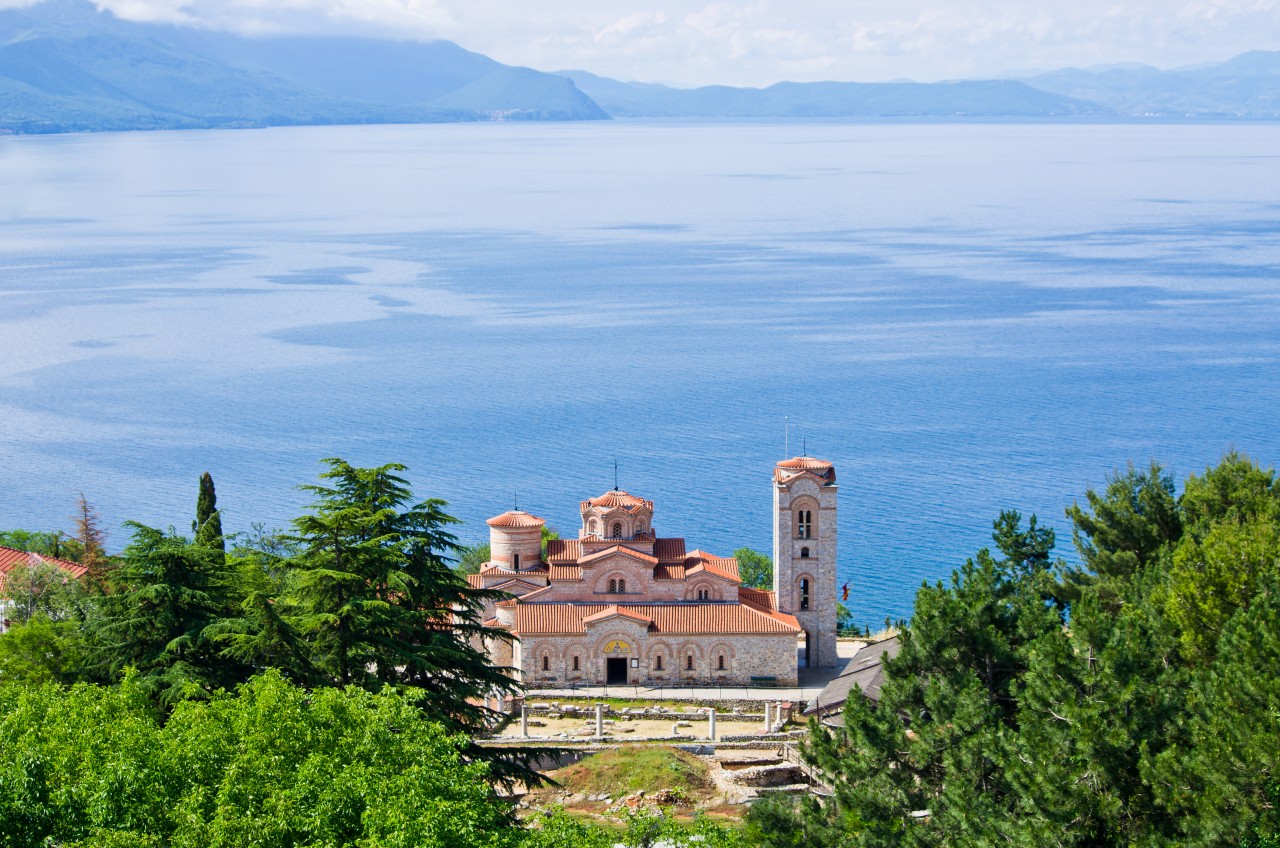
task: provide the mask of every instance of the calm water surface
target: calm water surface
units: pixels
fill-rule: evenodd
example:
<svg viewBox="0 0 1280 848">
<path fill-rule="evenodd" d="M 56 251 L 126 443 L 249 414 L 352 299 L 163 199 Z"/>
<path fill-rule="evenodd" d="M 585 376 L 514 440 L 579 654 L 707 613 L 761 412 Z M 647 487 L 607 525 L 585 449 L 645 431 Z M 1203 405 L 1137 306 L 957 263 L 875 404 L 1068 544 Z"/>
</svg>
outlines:
<svg viewBox="0 0 1280 848">
<path fill-rule="evenodd" d="M 577 527 L 576 501 L 611 487 L 616 457 L 623 487 L 655 500 L 657 529 L 714 552 L 770 547 L 770 465 L 783 456 L 783 416 L 792 418 L 792 445 L 836 462 L 841 483 L 840 570 L 860 622 L 907 615 L 919 582 L 943 577 L 989 539 L 990 521 L 1002 507 L 1038 513 L 1070 548 L 1063 508 L 1116 467 L 1157 458 L 1182 477 L 1236 447 L 1272 465 L 1280 456 L 1280 126 L 717 124 L 616 122 L 604 124 L 376 127 L 64 136 L 0 140 L 0 527 L 63 528 L 81 490 L 115 527 L 124 519 L 188 526 L 200 471 L 212 470 L 229 529 L 284 525 L 308 500 L 293 487 L 311 481 L 325 455 L 365 464 L 404 461 L 419 494 L 447 497 L 467 543 L 484 537 L 483 519 L 518 502 L 568 532 Z"/>
</svg>

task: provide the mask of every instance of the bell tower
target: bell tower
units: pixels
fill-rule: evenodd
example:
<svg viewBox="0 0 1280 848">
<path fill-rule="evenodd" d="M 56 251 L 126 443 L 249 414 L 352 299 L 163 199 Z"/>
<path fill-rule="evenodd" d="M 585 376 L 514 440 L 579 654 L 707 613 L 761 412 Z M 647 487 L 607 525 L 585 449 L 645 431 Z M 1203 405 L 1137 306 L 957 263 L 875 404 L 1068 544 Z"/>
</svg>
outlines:
<svg viewBox="0 0 1280 848">
<path fill-rule="evenodd" d="M 811 667 L 837 666 L 836 566 L 837 558 L 837 488 L 835 470 L 831 462 L 803 456 L 778 462 L 773 474 L 774 524 L 773 540 L 774 588 L 779 611 L 795 615 L 806 635 L 805 650 L 798 660 Z"/>
</svg>

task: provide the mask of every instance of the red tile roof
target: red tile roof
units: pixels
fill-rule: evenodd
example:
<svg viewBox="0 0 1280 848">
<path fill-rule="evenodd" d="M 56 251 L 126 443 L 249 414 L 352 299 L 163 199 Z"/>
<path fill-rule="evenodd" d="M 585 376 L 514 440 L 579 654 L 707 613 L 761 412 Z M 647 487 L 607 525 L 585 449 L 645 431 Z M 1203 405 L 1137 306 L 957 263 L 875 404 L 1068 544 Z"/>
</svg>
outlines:
<svg viewBox="0 0 1280 848">
<path fill-rule="evenodd" d="M 620 507 L 630 512 L 634 512 L 642 508 L 653 511 L 653 502 L 632 495 L 622 490 L 612 490 L 599 497 L 581 502 L 581 507 L 584 511 L 589 507 L 606 507 L 611 508 Z"/>
<path fill-rule="evenodd" d="M 493 590 L 504 591 L 517 596 L 522 596 L 546 587 L 522 580 L 517 579 L 504 582 L 491 587 Z"/>
<path fill-rule="evenodd" d="M 658 558 L 649 554 L 621 545 L 615 545 L 609 548 L 602 550 L 581 558 L 579 564 L 584 565 L 616 555 L 623 555 L 654 565 L 659 562 Z"/>
<path fill-rule="evenodd" d="M 582 549 L 581 542 L 576 539 L 558 539 L 549 541 L 547 545 L 547 561 L 552 564 L 573 564 L 580 558 Z"/>
<path fill-rule="evenodd" d="M 616 608 L 619 613 L 638 621 L 650 620 L 650 631 L 675 635 L 797 635 L 801 630 L 794 616 L 764 610 L 748 604 L 718 603 L 681 603 L 637 605 L 579 604 L 569 603 L 514 603 L 516 615 L 513 631 L 519 635 L 563 635 L 586 634 L 586 624 L 608 618 L 598 614 Z"/>
<path fill-rule="evenodd" d="M 483 583 L 483 575 L 476 573 L 478 574 L 470 574 L 466 575 L 467 582 L 471 589 L 480 589 L 484 588 Z"/>
<path fill-rule="evenodd" d="M 55 566 L 73 578 L 78 579 L 84 576 L 88 570 L 85 566 L 72 562 L 0 546 L 0 585 L 3 585 L 4 578 L 15 566 L 42 563 Z"/>
<path fill-rule="evenodd" d="M 721 578 L 735 582 L 741 582 L 739 570 L 736 559 L 732 557 L 718 557 L 696 549 L 686 560 L 685 565 L 686 575 L 691 576 L 701 573 L 708 573 Z"/>
<path fill-rule="evenodd" d="M 486 520 L 487 525 L 494 527 L 530 528 L 544 526 L 545 522 L 542 518 L 517 510 L 512 510 Z"/>
<path fill-rule="evenodd" d="M 656 540 L 654 553 L 661 563 L 682 563 L 686 555 L 685 542 L 684 538 L 661 538 Z"/>
<path fill-rule="evenodd" d="M 761 607 L 767 610 L 773 611 L 777 609 L 775 592 L 740 586 L 739 589 L 739 598 L 742 603 L 749 603 Z"/>
<path fill-rule="evenodd" d="M 593 623 L 617 616 L 622 617 L 645 624 L 651 624 L 653 620 L 650 616 L 644 614 L 631 607 L 623 607 L 616 605 L 608 605 L 605 609 L 582 618 L 583 625 Z"/>
<path fill-rule="evenodd" d="M 824 460 L 806 456 L 802 456 L 782 461 L 777 463 L 777 467 L 792 470 L 824 470 L 832 467 L 832 463 Z"/>
<path fill-rule="evenodd" d="M 579 566 L 573 565 L 552 565 L 550 568 L 549 577 L 551 581 L 576 580 L 582 580 L 582 570 Z"/>
<path fill-rule="evenodd" d="M 655 580 L 684 580 L 686 576 L 686 569 L 684 565 L 666 564 L 660 564 L 654 567 L 653 575 Z"/>
</svg>

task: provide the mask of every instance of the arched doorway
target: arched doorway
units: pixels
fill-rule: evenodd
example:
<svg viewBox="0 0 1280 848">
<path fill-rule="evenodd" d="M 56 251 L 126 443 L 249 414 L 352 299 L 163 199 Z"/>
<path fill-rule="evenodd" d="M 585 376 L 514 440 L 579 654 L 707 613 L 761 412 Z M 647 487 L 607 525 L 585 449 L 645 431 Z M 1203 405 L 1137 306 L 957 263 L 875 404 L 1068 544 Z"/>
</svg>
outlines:
<svg viewBox="0 0 1280 848">
<path fill-rule="evenodd" d="M 810 652 L 811 640 L 809 632 L 806 630 L 798 637 L 797 646 L 797 666 L 806 668 L 810 666 Z"/>
</svg>

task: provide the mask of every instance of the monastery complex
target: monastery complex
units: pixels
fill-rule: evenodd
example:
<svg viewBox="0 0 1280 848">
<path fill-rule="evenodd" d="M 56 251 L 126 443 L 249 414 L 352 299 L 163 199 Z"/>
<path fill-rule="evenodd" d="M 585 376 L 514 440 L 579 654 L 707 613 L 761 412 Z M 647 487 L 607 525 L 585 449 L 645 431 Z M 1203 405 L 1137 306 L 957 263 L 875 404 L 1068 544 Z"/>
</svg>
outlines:
<svg viewBox="0 0 1280 848">
<path fill-rule="evenodd" d="M 581 525 L 577 539 L 552 540 L 542 552 L 543 519 L 517 509 L 489 519 L 491 560 L 469 579 L 474 587 L 503 590 L 514 597 L 486 603 L 486 625 L 508 629 L 516 641 L 494 640 L 486 646 L 495 664 L 512 667 L 526 688 L 608 684 L 667 685 L 743 684 L 766 681 L 795 686 L 799 664 L 836 665 L 836 623 L 837 483 L 833 464 L 807 456 L 778 462 L 772 474 L 774 583 L 771 591 L 743 587 L 736 559 L 688 549 L 684 538 L 660 538 L 655 530 L 653 502 L 616 489 L 580 503 Z"/>
</svg>

